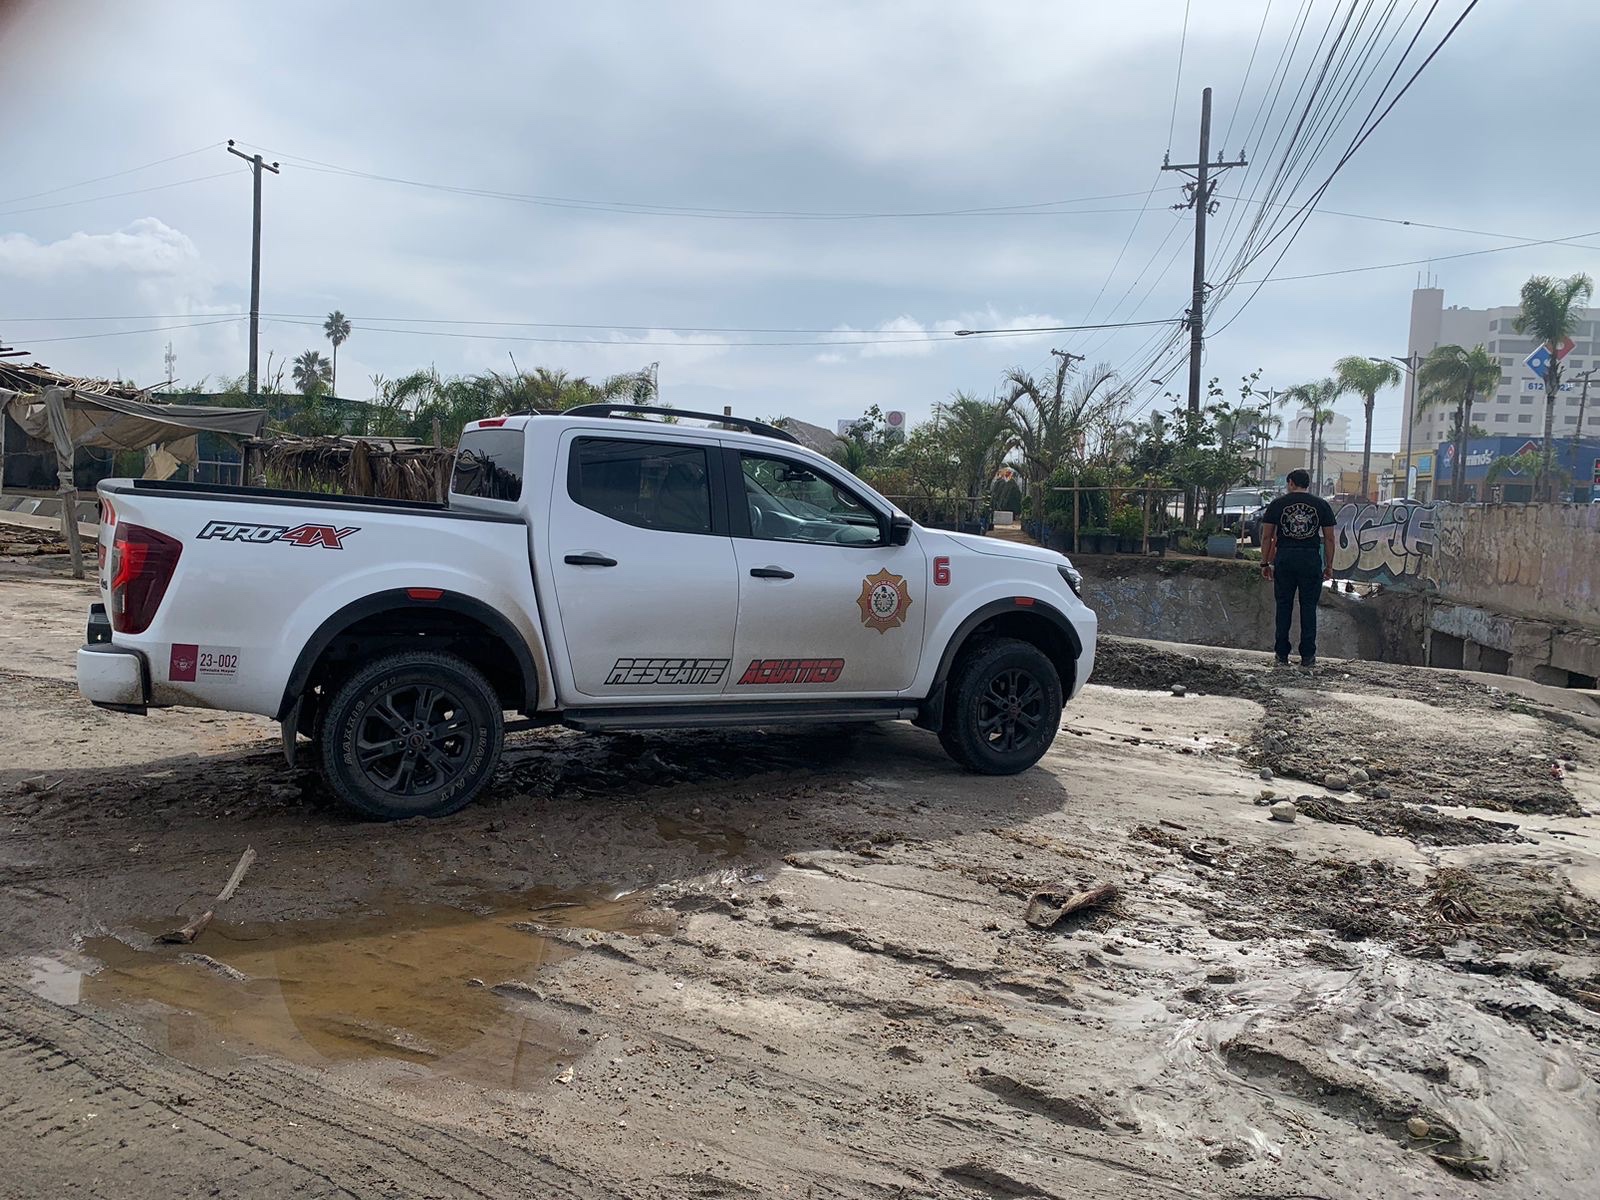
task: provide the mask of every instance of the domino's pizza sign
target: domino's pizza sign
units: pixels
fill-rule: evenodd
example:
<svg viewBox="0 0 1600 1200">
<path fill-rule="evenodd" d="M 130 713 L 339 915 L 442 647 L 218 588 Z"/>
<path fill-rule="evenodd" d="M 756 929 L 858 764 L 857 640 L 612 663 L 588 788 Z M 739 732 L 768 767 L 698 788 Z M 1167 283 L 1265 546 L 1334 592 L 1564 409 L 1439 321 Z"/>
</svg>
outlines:
<svg viewBox="0 0 1600 1200">
<path fill-rule="evenodd" d="M 1551 356 L 1549 349 L 1542 343 L 1523 361 L 1540 379 L 1545 379 Z M 1555 356 L 1557 360 L 1564 360 L 1574 347 L 1573 339 L 1567 337 L 1560 345 Z"/>
</svg>

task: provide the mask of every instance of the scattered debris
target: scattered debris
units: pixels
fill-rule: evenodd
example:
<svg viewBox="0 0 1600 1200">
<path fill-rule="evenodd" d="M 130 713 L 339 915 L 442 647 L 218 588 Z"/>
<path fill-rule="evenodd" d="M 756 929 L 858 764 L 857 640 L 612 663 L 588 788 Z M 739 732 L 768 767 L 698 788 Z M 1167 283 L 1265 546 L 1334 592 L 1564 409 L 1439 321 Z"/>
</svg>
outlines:
<svg viewBox="0 0 1600 1200">
<path fill-rule="evenodd" d="M 1107 904 L 1119 894 L 1116 884 L 1105 883 L 1080 892 L 1040 891 L 1029 897 L 1023 919 L 1030 925 L 1040 929 L 1051 929 L 1069 914 Z"/>
<path fill-rule="evenodd" d="M 172 944 L 192 944 L 212 921 L 216 909 L 231 898 L 256 858 L 256 851 L 248 846 L 241 856 L 231 876 L 210 907 L 183 927 L 161 934 L 159 941 Z"/>
</svg>

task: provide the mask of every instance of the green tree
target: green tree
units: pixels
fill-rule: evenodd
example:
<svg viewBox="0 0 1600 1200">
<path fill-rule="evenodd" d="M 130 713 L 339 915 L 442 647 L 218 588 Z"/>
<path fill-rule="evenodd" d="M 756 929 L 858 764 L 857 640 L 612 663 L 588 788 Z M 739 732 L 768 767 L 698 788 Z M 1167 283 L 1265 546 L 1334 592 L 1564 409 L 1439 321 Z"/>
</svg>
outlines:
<svg viewBox="0 0 1600 1200">
<path fill-rule="evenodd" d="M 1472 428 L 1471 418 L 1472 408 L 1479 395 L 1496 387 L 1500 377 L 1500 369 L 1497 362 L 1481 343 L 1469 350 L 1458 345 L 1450 344 L 1435 348 L 1422 363 L 1417 375 L 1418 393 L 1416 408 L 1419 413 L 1442 404 L 1455 404 L 1452 440 L 1454 447 L 1451 488 L 1451 498 L 1460 503 L 1464 498 L 1463 474 L 1467 440 Z"/>
<path fill-rule="evenodd" d="M 958 390 L 943 407 L 937 426 L 939 436 L 956 460 L 965 500 L 982 507 L 990 502 L 993 480 L 1017 440 L 1010 419 L 1009 406 L 997 399 L 985 400 Z"/>
<path fill-rule="evenodd" d="M 1393 362 L 1358 356 L 1345 356 L 1335 363 L 1335 380 L 1340 394 L 1356 394 L 1362 397 L 1364 409 L 1364 427 L 1363 450 L 1359 493 L 1364 500 L 1370 498 L 1370 473 L 1372 430 L 1376 395 L 1380 390 L 1398 385 L 1401 377 L 1399 367 Z"/>
<path fill-rule="evenodd" d="M 1332 420 L 1334 403 L 1339 393 L 1337 382 L 1331 377 L 1294 386 L 1287 390 L 1288 401 L 1299 406 L 1300 412 L 1307 420 L 1310 431 L 1308 464 L 1314 477 L 1312 490 L 1316 495 L 1321 493 L 1325 452 L 1322 430 Z"/>
<path fill-rule="evenodd" d="M 1052 376 L 1041 379 L 1019 369 L 1011 369 L 1004 378 L 1004 402 L 1008 408 L 1035 519 L 1043 519 L 1046 482 L 1063 464 L 1083 454 L 1088 428 L 1122 402 L 1123 394 L 1114 371 L 1100 363 L 1069 390 L 1068 383 L 1072 360 L 1062 353 Z"/>
<path fill-rule="evenodd" d="M 1562 371 L 1557 351 L 1566 340 L 1577 332 L 1584 315 L 1584 306 L 1594 293 L 1594 283 L 1588 275 L 1579 273 L 1562 280 L 1540 275 L 1531 277 L 1521 288 L 1521 311 L 1512 324 L 1517 333 L 1531 336 L 1548 350 L 1549 356 L 1545 374 L 1546 409 L 1540 471 L 1536 487 L 1541 499 L 1554 500 L 1555 484 L 1552 468 L 1554 441 L 1553 432 L 1555 407 Z"/>
<path fill-rule="evenodd" d="M 330 378 L 330 391 L 337 396 L 337 357 L 339 348 L 351 335 L 351 324 L 341 311 L 335 310 L 329 314 L 324 323 L 323 328 L 325 335 L 332 345 L 332 362 Z"/>
<path fill-rule="evenodd" d="M 331 368 L 329 362 L 317 350 L 305 350 L 293 360 L 292 379 L 303 396 L 310 397 L 315 396 L 327 388 L 331 380 Z"/>
</svg>

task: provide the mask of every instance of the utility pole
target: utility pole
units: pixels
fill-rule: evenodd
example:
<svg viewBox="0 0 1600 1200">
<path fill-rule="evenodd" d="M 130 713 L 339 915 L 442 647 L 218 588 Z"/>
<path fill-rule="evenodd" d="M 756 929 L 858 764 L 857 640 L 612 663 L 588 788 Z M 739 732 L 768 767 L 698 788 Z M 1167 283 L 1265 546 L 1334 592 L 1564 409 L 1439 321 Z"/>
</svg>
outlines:
<svg viewBox="0 0 1600 1200">
<path fill-rule="evenodd" d="M 166 370 L 166 385 L 168 392 L 172 388 L 174 377 L 174 370 L 176 358 L 171 341 L 166 344 L 164 356 L 164 363 Z"/>
<path fill-rule="evenodd" d="M 1407 383 L 1405 409 L 1406 430 L 1403 496 L 1407 499 L 1412 499 L 1411 473 L 1413 466 L 1413 430 L 1415 422 L 1415 405 L 1418 398 L 1417 390 L 1417 375 L 1423 355 L 1414 349 L 1406 356 L 1387 356 L 1388 360 L 1401 364 L 1407 373 Z M 1380 362 L 1385 360 L 1369 355 L 1370 360 Z"/>
<path fill-rule="evenodd" d="M 1204 306 L 1207 289 L 1205 279 L 1207 218 L 1218 205 L 1212 197 L 1217 183 L 1214 177 L 1230 167 L 1247 165 L 1242 150 L 1237 160 L 1224 162 L 1220 150 L 1215 162 L 1210 161 L 1210 135 L 1212 90 L 1208 86 L 1202 93 L 1198 159 L 1194 164 L 1171 164 L 1170 152 L 1164 156 L 1162 171 L 1170 170 L 1192 175 L 1193 182 L 1184 186 L 1185 203 L 1172 206 L 1177 210 L 1193 208 L 1195 215 L 1194 258 L 1191 306 L 1187 315 L 1190 332 L 1188 411 L 1191 437 L 1198 423 L 1201 407 L 1202 383 L 1201 376 L 1204 335 Z M 1196 499 L 1193 488 L 1185 492 L 1184 513 L 1185 524 L 1193 524 Z"/>
<path fill-rule="evenodd" d="M 1577 421 L 1571 440 L 1571 456 L 1573 464 L 1573 482 L 1575 487 L 1579 478 L 1579 453 L 1590 378 L 1600 369 L 1599 365 L 1576 376 L 1582 383 Z M 1595 473 L 1591 464 L 1591 474 L 1589 490 L 1591 501 L 1594 493 Z"/>
<path fill-rule="evenodd" d="M 279 163 L 266 164 L 260 154 L 248 155 L 235 148 L 234 139 L 229 139 L 227 145 L 228 152 L 250 163 L 252 168 L 253 185 L 252 260 L 249 326 L 248 394 L 253 397 L 257 394 L 260 275 L 261 210 L 262 198 L 262 170 L 279 174 Z"/>
</svg>

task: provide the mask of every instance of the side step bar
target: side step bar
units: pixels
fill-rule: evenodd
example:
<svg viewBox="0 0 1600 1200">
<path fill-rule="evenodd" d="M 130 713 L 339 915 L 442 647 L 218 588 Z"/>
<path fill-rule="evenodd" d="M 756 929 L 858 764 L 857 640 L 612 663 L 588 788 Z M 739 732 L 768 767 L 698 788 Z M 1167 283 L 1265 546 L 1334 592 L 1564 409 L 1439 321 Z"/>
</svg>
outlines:
<svg viewBox="0 0 1600 1200">
<path fill-rule="evenodd" d="M 822 700 L 741 704 L 712 704 L 571 709 L 562 714 L 562 723 L 579 731 L 600 731 L 693 728 L 778 726 L 800 723 L 844 723 L 862 721 L 911 720 L 919 714 L 919 706 L 899 700 L 877 701 L 836 701 Z"/>
</svg>

